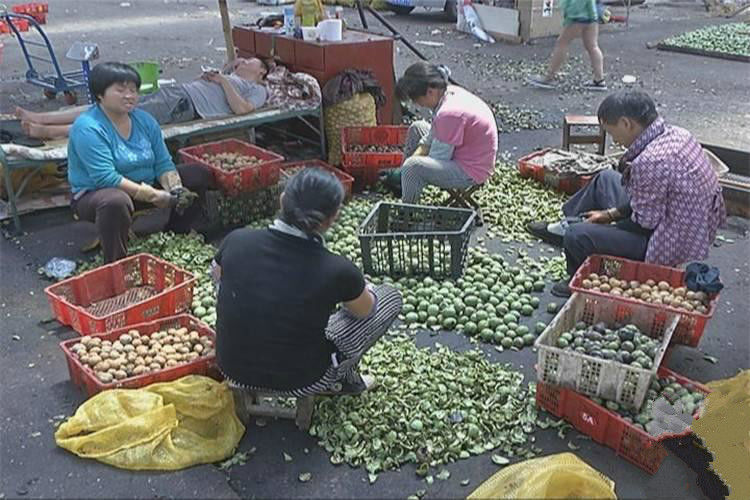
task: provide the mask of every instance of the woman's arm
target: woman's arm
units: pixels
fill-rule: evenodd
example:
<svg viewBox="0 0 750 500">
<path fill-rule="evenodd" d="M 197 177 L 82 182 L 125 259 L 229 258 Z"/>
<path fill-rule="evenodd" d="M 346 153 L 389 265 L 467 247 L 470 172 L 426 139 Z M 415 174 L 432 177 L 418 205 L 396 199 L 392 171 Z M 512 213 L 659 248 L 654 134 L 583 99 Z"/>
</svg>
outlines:
<svg viewBox="0 0 750 500">
<path fill-rule="evenodd" d="M 70 138 L 71 145 L 97 189 L 110 188 L 120 188 L 135 200 L 151 203 L 159 207 L 167 207 L 171 201 L 170 194 L 156 189 L 146 184 L 133 182 L 125 177 L 115 169 L 114 156 L 110 145 L 100 130 L 94 127 L 88 126 L 79 128 L 75 128 Z"/>
<path fill-rule="evenodd" d="M 351 301 L 345 302 L 343 304 L 347 311 L 353 316 L 359 319 L 366 318 L 372 314 L 375 304 L 374 294 L 366 287 L 365 288 L 359 297 Z"/>
</svg>

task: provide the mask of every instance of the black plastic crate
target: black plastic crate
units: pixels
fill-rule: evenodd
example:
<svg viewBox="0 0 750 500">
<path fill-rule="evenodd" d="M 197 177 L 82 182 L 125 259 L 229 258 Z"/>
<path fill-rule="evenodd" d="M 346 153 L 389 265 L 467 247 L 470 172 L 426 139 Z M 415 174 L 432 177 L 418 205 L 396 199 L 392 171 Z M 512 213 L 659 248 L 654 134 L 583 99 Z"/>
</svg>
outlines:
<svg viewBox="0 0 750 500">
<path fill-rule="evenodd" d="M 219 191 L 208 191 L 206 198 L 206 215 L 209 222 L 216 227 L 228 229 L 244 226 L 252 222 L 275 215 L 279 209 L 279 197 L 283 188 L 279 183 L 272 186 L 236 196 L 229 196 Z"/>
<path fill-rule="evenodd" d="M 475 225 L 476 211 L 463 209 L 379 202 L 373 209 L 360 227 L 359 233 L 364 271 L 372 276 L 386 274 L 395 277 L 417 275 L 429 275 L 435 277 L 451 277 L 457 280 L 462 274 L 465 266 L 471 232 Z"/>
</svg>

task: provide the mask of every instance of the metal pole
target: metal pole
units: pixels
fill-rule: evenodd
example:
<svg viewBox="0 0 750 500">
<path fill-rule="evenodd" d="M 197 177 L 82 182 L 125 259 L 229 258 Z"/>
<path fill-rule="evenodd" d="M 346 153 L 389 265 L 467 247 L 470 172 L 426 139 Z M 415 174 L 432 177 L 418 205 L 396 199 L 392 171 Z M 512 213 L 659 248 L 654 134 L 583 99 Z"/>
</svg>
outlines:
<svg viewBox="0 0 750 500">
<path fill-rule="evenodd" d="M 368 24 L 365 16 L 364 13 L 362 5 L 361 0 L 356 0 L 357 9 L 359 14 L 360 20 L 364 29 L 368 31 Z"/>
<path fill-rule="evenodd" d="M 626 31 L 629 30 L 629 16 L 631 4 L 631 0 L 627 0 L 626 13 Z"/>
<path fill-rule="evenodd" d="M 401 41 L 421 59 L 428 62 L 428 58 L 417 49 L 411 42 L 398 32 L 398 30 L 391 25 L 382 15 L 369 6 L 365 8 L 371 14 L 388 29 L 391 31 L 395 39 Z M 449 77 L 449 82 L 455 85 L 459 85 L 454 79 Z"/>
</svg>

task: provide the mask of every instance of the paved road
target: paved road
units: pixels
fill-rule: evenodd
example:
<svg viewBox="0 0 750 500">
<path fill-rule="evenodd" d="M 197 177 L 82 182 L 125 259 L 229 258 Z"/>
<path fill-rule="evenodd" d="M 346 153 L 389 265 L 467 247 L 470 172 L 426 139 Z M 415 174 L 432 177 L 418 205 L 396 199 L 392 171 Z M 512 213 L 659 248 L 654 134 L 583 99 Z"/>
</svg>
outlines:
<svg viewBox="0 0 750 500">
<path fill-rule="evenodd" d="M 0 348 L 4 378 L 0 419 L 0 498 L 167 497 L 171 498 L 234 497 L 404 497 L 424 487 L 431 498 L 464 496 L 495 470 L 488 454 L 448 466 L 452 480 L 425 487 L 409 465 L 399 472 L 382 474 L 374 486 L 368 485 L 363 470 L 332 466 L 312 437 L 296 431 L 290 423 L 275 422 L 262 429 L 251 425 L 239 449 L 258 448 L 250 462 L 227 474 L 210 465 L 167 474 L 125 472 L 91 461 L 81 460 L 54 446 L 52 423 L 58 415 L 70 415 L 84 398 L 72 387 L 57 343 L 73 336 L 71 331 L 39 322 L 51 316 L 36 269 L 53 256 L 79 258 L 78 248 L 91 236 L 91 226 L 72 222 L 66 209 L 24 217 L 26 233 L 17 239 L 1 239 Z M 732 145 L 747 141 L 748 81 L 740 77 L 747 67 L 737 63 L 645 50 L 644 42 L 711 22 L 697 10 L 660 7 L 635 10 L 629 34 L 618 28 L 607 28 L 601 37 L 612 81 L 626 73 L 637 75 L 644 86 L 656 95 L 668 119 L 691 126 L 702 138 Z M 190 78 L 201 64 L 219 64 L 222 57 L 220 24 L 213 1 L 133 0 L 127 9 L 117 1 L 56 1 L 50 14 L 48 30 L 60 53 L 77 38 L 99 42 L 104 60 L 159 59 L 163 64 L 165 77 Z M 601 96 L 581 93 L 546 93 L 528 89 L 498 74 L 487 74 L 481 64 L 523 58 L 544 61 L 554 41 L 545 40 L 531 46 L 498 45 L 475 48 L 470 38 L 453 32 L 440 15 L 423 13 L 404 18 L 388 17 L 413 40 L 436 40 L 446 43 L 445 49 L 420 48 L 433 57 L 446 59 L 454 67 L 456 78 L 490 99 L 541 110 L 556 123 L 565 110 L 592 111 Z M 727 376 L 749 366 L 747 328 L 750 318 L 746 302 L 750 290 L 749 243 L 745 234 L 725 233 L 737 242 L 713 249 L 709 262 L 720 267 L 727 289 L 699 349 L 677 348 L 669 366 L 701 382 Z M 619 497 L 701 498 L 693 473 L 679 460 L 669 455 L 656 475 L 650 477 L 606 448 L 583 441 L 580 456 L 616 481 Z M 9 111 L 16 102 L 47 109 L 56 103 L 38 101 L 38 90 L 18 81 L 24 67 L 15 48 L 6 40 L 0 113 Z M 540 130 L 501 135 L 501 147 L 517 156 L 547 144 L 559 143 L 559 130 Z M 535 354 L 529 348 L 518 353 L 489 351 L 494 360 L 510 362 L 532 380 Z M 536 443 L 549 453 L 567 451 L 567 441 L 559 440 L 553 431 L 538 431 Z M 234 21 L 251 21 L 261 9 L 255 4 L 234 1 L 229 3 Z M 437 338 L 419 336 L 418 342 L 424 345 L 437 341 L 460 348 L 466 342 L 461 336 L 445 334 Z M 396 64 L 399 71 L 415 59 L 400 46 Z M 313 480 L 303 485 L 295 479 L 300 471 L 313 472 Z M 719 359 L 717 365 L 704 361 L 702 351 Z M 295 457 L 291 464 L 283 463 L 282 450 Z M 463 477 L 472 478 L 470 487 L 459 486 Z M 348 11 L 349 25 L 356 25 L 354 12 Z"/>
</svg>

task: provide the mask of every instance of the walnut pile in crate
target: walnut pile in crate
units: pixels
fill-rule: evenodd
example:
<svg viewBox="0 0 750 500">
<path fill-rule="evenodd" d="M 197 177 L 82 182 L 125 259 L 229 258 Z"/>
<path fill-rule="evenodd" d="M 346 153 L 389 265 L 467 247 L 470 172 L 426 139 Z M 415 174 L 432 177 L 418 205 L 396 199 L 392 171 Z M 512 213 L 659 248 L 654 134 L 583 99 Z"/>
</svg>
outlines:
<svg viewBox="0 0 750 500">
<path fill-rule="evenodd" d="M 198 359 L 203 356 L 211 356 L 215 354 L 214 342 L 210 337 L 202 336 L 196 331 L 191 331 L 183 327 L 156 332 L 150 335 L 142 335 L 135 329 L 121 335 L 114 342 L 97 337 L 87 336 L 81 337 L 80 341 L 72 346 L 71 350 L 74 356 L 102 382 L 107 383 L 149 373 L 156 372 Z"/>
<path fill-rule="evenodd" d="M 403 152 L 404 145 L 369 145 L 356 144 L 352 145 L 349 145 L 348 152 L 361 153 L 392 153 Z"/>
<path fill-rule="evenodd" d="M 227 171 L 231 171 L 246 167 L 259 165 L 264 161 L 256 156 L 251 156 L 238 153 L 225 152 L 223 153 L 217 153 L 213 154 L 209 153 L 205 153 L 200 156 L 202 160 L 223 170 Z"/>
<path fill-rule="evenodd" d="M 696 292 L 689 290 L 685 287 L 673 287 L 668 283 L 664 281 L 657 282 L 651 278 L 644 282 L 621 280 L 593 273 L 583 280 L 581 284 L 583 288 L 618 296 L 631 298 L 654 304 L 662 304 L 684 310 L 707 314 L 709 310 L 710 300 L 705 292 Z"/>
</svg>

